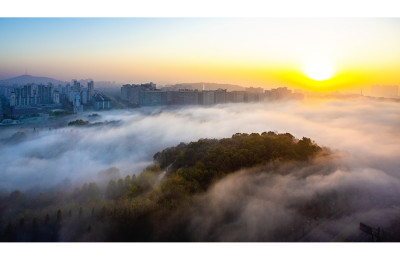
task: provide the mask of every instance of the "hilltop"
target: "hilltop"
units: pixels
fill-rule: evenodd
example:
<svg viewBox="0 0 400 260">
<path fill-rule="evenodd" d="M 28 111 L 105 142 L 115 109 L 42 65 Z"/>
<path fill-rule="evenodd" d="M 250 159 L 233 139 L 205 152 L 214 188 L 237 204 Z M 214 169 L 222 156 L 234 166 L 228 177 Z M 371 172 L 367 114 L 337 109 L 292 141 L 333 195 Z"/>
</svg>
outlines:
<svg viewBox="0 0 400 260">
<path fill-rule="evenodd" d="M 0 85 L 24 85 L 29 83 L 42 84 L 52 83 L 53 85 L 64 84 L 66 82 L 55 79 L 46 77 L 40 77 L 29 75 L 21 75 L 16 77 L 2 80 L 0 80 Z"/>
<path fill-rule="evenodd" d="M 116 180 L 112 179 L 106 184 L 86 183 L 80 188 L 62 190 L 49 193 L 41 193 L 37 196 L 15 191 L 0 197 L 0 214 L 3 210 L 3 219 L 0 223 L 0 241 L 155 241 L 218 241 L 218 238 L 205 239 L 198 237 L 199 233 L 190 228 L 191 221 L 197 213 L 203 211 L 202 200 L 218 182 L 231 176 L 235 176 L 238 170 L 251 169 L 277 163 L 284 166 L 294 162 L 310 163 L 323 149 L 308 138 L 297 139 L 289 133 L 279 134 L 272 132 L 246 134 L 236 133 L 231 138 L 215 139 L 204 139 L 167 148 L 154 155 L 154 164 L 150 165 L 141 173 Z M 224 225 L 229 225 L 234 217 L 229 211 L 223 213 L 218 219 Z M 309 204 L 297 206 L 307 214 L 312 214 L 317 208 Z M 227 239 L 234 241 L 252 241 L 251 237 L 239 237 Z M 288 236 L 285 229 L 278 235 L 284 238 Z M 107 170 L 106 172 L 120 172 L 116 167 Z M 267 237 L 259 237 L 257 241 L 267 240 Z M 279 173 L 265 173 L 267 177 Z M 247 176 L 258 176 L 248 171 Z M 205 218 L 200 221 L 205 224 L 209 219 Z M 236 195 L 228 192 L 226 196 Z M 220 193 L 226 192 L 221 188 Z"/>
</svg>

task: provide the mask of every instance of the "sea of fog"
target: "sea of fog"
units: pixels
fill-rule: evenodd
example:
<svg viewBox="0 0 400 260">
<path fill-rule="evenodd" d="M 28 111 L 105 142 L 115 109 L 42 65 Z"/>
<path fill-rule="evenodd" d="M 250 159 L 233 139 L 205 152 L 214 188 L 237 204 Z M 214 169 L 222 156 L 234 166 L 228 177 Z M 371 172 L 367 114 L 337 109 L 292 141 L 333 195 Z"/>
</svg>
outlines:
<svg viewBox="0 0 400 260">
<path fill-rule="evenodd" d="M 355 99 L 346 101 L 336 100 L 246 104 L 230 104 L 207 107 L 145 108 L 99 112 L 100 117 L 90 119 L 89 113 L 74 117 L 93 122 L 120 120 L 120 124 L 94 127 L 67 127 L 67 122 L 72 119 L 67 117 L 61 127 L 54 128 L 40 127 L 33 130 L 34 126 L 27 125 L 12 128 L 0 127 L 0 137 L 3 141 L 0 145 L 0 190 L 11 191 L 15 189 L 28 190 L 32 188 L 47 188 L 65 182 L 78 183 L 95 180 L 106 170 L 116 166 L 120 171 L 121 177 L 128 174 L 137 174 L 152 162 L 152 157 L 156 152 L 183 142 L 195 141 L 201 138 L 224 138 L 236 133 L 259 133 L 266 131 L 288 132 L 299 138 L 306 136 L 314 140 L 320 145 L 329 147 L 340 156 L 342 161 L 352 169 L 361 172 L 373 172 L 375 182 L 380 182 L 388 178 L 393 178 L 392 182 L 398 182 L 400 165 L 400 104 L 393 102 L 380 102 L 368 100 Z M 3 142 L 19 131 L 26 132 L 26 139 L 13 142 Z"/>
<path fill-rule="evenodd" d="M 99 117 L 89 117 L 89 113 L 69 117 L 43 125 L 28 125 L 0 128 L 0 193 L 9 192 L 16 189 L 29 192 L 56 189 L 62 187 L 74 187 L 88 181 L 104 182 L 111 178 L 140 173 L 152 160 L 154 153 L 183 142 L 195 141 L 201 138 L 224 138 L 236 133 L 261 133 L 265 131 L 287 132 L 293 134 L 296 138 L 309 137 L 321 146 L 329 147 L 333 154 L 327 158 L 317 158 L 310 164 L 288 163 L 272 170 L 268 168 L 244 169 L 217 182 L 206 192 L 199 197 L 200 204 L 194 216 L 190 217 L 188 229 L 193 236 L 192 240 L 207 241 L 279 241 L 286 238 L 282 230 L 302 228 L 301 241 L 350 241 L 359 239 L 359 223 L 364 222 L 375 227 L 381 227 L 391 234 L 400 234 L 400 230 L 396 231 L 391 230 L 394 222 L 400 218 L 400 104 L 395 102 L 381 102 L 365 99 L 347 100 L 308 100 L 297 102 L 262 103 L 252 104 L 229 104 L 206 107 L 145 108 L 99 112 Z M 92 122 L 118 122 L 102 126 L 82 127 L 68 127 L 67 122 L 78 118 Z M 306 208 L 308 212 L 314 212 L 315 205 L 329 215 L 310 217 L 302 213 L 302 208 Z M 235 215 L 234 221 L 226 221 L 227 213 Z M 169 225 L 161 225 L 159 232 L 163 233 L 162 226 L 168 231 Z M 19 131 L 24 132 L 24 136 L 14 134 Z"/>
</svg>

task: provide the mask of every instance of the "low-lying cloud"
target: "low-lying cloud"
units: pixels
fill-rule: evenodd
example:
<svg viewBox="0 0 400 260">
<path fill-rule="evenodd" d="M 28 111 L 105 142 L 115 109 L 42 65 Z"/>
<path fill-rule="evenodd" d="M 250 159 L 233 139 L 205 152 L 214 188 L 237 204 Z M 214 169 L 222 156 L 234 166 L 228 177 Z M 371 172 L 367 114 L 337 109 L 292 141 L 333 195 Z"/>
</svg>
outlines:
<svg viewBox="0 0 400 260">
<path fill-rule="evenodd" d="M 319 158 L 311 164 L 291 163 L 287 165 L 275 167 L 266 166 L 249 170 L 243 170 L 227 177 L 217 183 L 205 194 L 201 196 L 193 214 L 188 217 L 188 232 L 190 240 L 197 241 L 351 241 L 369 241 L 370 237 L 358 230 L 360 221 L 377 228 L 383 228 L 385 234 L 381 239 L 392 241 L 399 238 L 398 225 L 397 221 L 400 216 L 400 182 L 398 178 L 391 176 L 380 170 L 368 168 L 362 169 L 351 169 L 342 164 L 339 158 Z M 392 230 L 392 224 L 397 228 Z"/>
<path fill-rule="evenodd" d="M 400 104 L 393 102 L 380 102 L 364 99 L 348 100 L 310 100 L 299 102 L 244 104 L 230 104 L 207 107 L 148 108 L 126 110 L 115 110 L 101 113 L 101 121 L 120 120 L 121 124 L 92 127 L 70 127 L 64 126 L 56 128 L 38 128 L 37 132 L 25 125 L 23 129 L 9 128 L 0 129 L 0 192 L 9 192 L 16 189 L 25 191 L 47 189 L 63 183 L 79 184 L 85 181 L 100 181 L 108 177 L 123 176 L 127 174 L 138 173 L 151 163 L 153 154 L 167 147 L 204 138 L 224 138 L 236 133 L 275 131 L 282 133 L 288 132 L 299 138 L 306 136 L 316 141 L 319 145 L 329 147 L 333 152 L 330 156 L 318 158 L 309 164 L 295 163 L 239 171 L 218 182 L 206 193 L 200 196 L 194 213 L 186 221 L 190 240 L 209 241 L 356 241 L 360 239 L 358 224 L 363 221 L 375 227 L 382 227 L 390 233 L 390 227 L 400 214 Z M 27 137 L 11 141 L 10 137 L 17 131 L 24 131 Z M 88 113 L 79 117 L 87 121 Z"/>
<path fill-rule="evenodd" d="M 88 127 L 60 127 L 56 129 L 40 128 L 38 134 L 26 126 L 23 130 L 28 136 L 22 141 L 11 144 L 0 144 L 0 189 L 8 191 L 15 189 L 25 190 L 35 186 L 49 187 L 67 179 L 76 182 L 93 180 L 98 177 L 98 173 L 112 167 L 117 167 L 123 175 L 127 174 L 138 173 L 147 165 L 152 162 L 152 155 L 156 152 L 179 143 L 192 141 L 202 138 L 219 138 L 228 137 L 237 132 L 258 132 L 269 131 L 288 132 L 299 138 L 303 136 L 310 137 L 320 145 L 327 146 L 342 154 L 341 159 L 354 171 L 362 171 L 368 169 L 379 171 L 395 178 L 399 178 L 400 159 L 400 107 L 398 103 L 380 102 L 364 100 L 356 100 L 346 101 L 333 100 L 329 101 L 319 101 L 253 104 L 230 104 L 211 107 L 181 107 L 173 109 L 149 108 L 126 110 L 116 110 L 102 113 L 101 121 L 122 120 L 120 126 Z M 1 138 L 9 138 L 17 129 L 0 129 Z M 85 114 L 82 119 L 87 119 Z"/>
</svg>

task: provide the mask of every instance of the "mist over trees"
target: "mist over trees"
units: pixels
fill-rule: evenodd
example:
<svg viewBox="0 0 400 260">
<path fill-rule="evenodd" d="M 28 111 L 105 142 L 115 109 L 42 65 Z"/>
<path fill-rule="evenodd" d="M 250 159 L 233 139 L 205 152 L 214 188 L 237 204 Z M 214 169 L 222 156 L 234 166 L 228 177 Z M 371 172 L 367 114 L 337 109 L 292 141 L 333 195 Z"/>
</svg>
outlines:
<svg viewBox="0 0 400 260">
<path fill-rule="evenodd" d="M 28 127 L 2 128 L 0 144 L 0 179 L 0 219 L 3 235 L 19 241 L 32 239 L 32 230 L 36 230 L 35 240 L 44 241 L 258 241 L 371 241 L 371 237 L 359 230 L 360 221 L 383 232 L 385 241 L 399 241 L 400 197 L 399 155 L 400 144 L 398 136 L 400 108 L 397 103 L 366 100 L 317 100 L 304 102 L 285 102 L 277 104 L 227 104 L 204 108 L 188 107 L 178 109 L 168 108 L 146 108 L 100 112 L 102 125 L 95 124 L 100 118 L 84 114 L 78 117 L 66 116 L 62 126 L 48 125 L 34 129 Z M 281 138 L 264 140 L 262 136 L 272 134 L 267 132 L 256 137 L 255 150 L 247 149 L 251 138 L 224 138 L 235 133 L 261 133 L 267 129 L 283 133 L 288 132 L 298 137 L 307 136 L 332 150 L 327 154 L 323 151 L 307 160 L 287 160 L 282 158 L 257 165 L 259 155 L 268 156 L 259 152 L 270 144 L 278 145 L 288 143 L 291 135 Z M 300 148 L 301 138 L 295 145 L 283 146 L 270 157 L 278 156 L 280 151 L 300 159 L 303 154 L 295 151 Z M 88 125 L 81 127 L 66 125 L 77 119 L 89 121 Z M 245 164 L 249 157 L 248 168 L 235 169 L 239 161 Z M 149 168 L 156 153 L 155 165 Z M 105 122 L 120 122 L 111 125 Z M 215 167 L 218 171 L 209 170 Z"/>
<path fill-rule="evenodd" d="M 105 185 L 100 186 L 94 182 L 85 184 L 71 191 L 61 189 L 53 193 L 41 193 L 37 195 L 31 195 L 16 191 L 0 197 L 2 241 L 195 241 L 195 236 L 185 229 L 185 219 L 181 225 L 171 224 L 158 229 L 160 223 L 179 222 L 178 212 L 189 215 L 199 206 L 198 196 L 207 192 L 212 185 L 237 170 L 274 163 L 280 163 L 295 161 L 307 162 L 324 150 L 308 138 L 296 139 L 290 134 L 277 134 L 273 132 L 264 132 L 260 134 L 234 134 L 232 138 L 216 139 L 201 139 L 197 142 L 183 143 L 154 154 L 155 164 L 149 166 L 140 174 L 117 179 L 112 179 Z"/>
</svg>

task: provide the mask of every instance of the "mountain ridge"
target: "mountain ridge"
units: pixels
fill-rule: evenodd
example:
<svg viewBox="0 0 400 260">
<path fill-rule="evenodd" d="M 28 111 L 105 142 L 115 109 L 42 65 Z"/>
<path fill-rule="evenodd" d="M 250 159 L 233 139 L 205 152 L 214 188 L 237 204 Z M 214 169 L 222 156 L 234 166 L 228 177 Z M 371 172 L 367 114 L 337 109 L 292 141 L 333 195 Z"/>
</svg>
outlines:
<svg viewBox="0 0 400 260">
<path fill-rule="evenodd" d="M 25 74 L 23 75 L 22 75 L 11 78 L 0 80 L 0 85 L 15 85 L 13 84 L 22 85 L 31 83 L 38 84 L 43 84 L 52 83 L 53 85 L 64 84 L 67 82 L 59 80 L 53 78 L 45 77 L 32 76 L 32 75 Z"/>
</svg>

